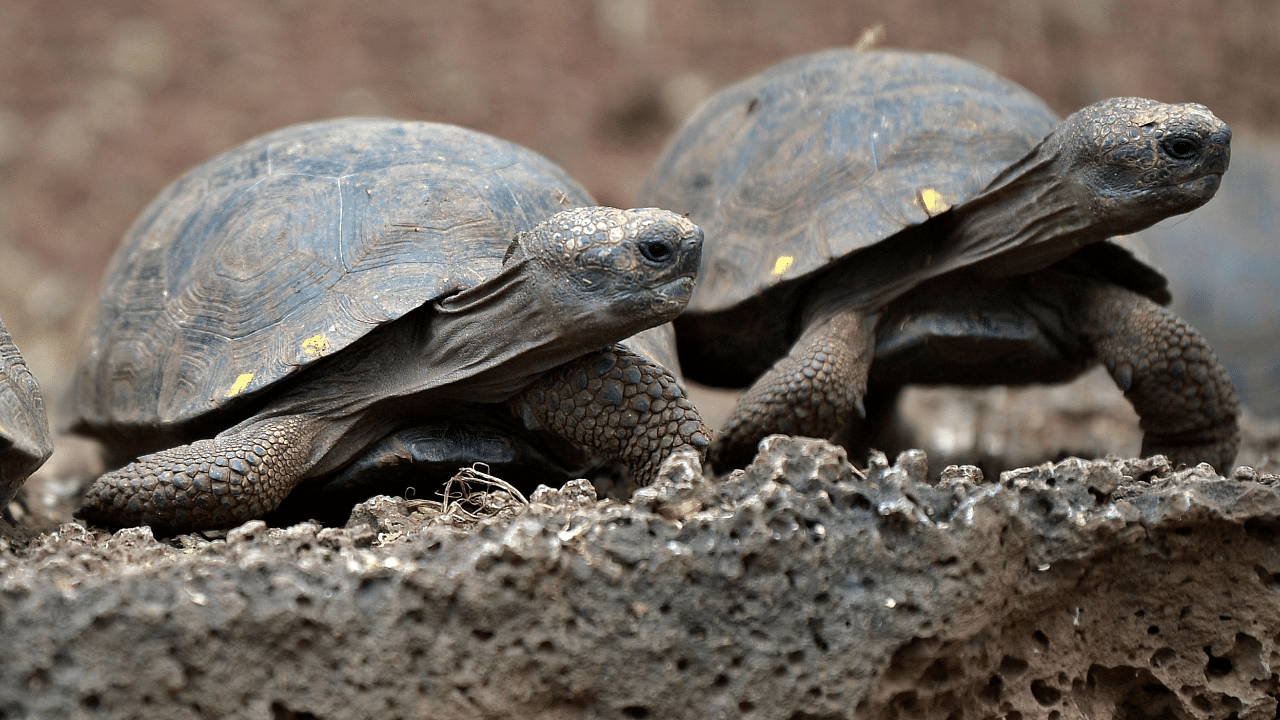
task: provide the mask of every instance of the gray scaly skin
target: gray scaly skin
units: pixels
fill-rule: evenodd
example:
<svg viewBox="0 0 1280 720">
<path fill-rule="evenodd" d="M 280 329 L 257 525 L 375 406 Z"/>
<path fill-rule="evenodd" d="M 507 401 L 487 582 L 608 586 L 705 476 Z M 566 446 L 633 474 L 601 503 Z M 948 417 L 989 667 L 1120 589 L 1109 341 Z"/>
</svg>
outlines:
<svg viewBox="0 0 1280 720">
<path fill-rule="evenodd" d="M 674 318 L 688 301 L 700 257 L 702 232 L 681 216 L 655 209 L 632 211 L 592 208 L 563 212 L 516 239 L 500 276 L 438 303 L 436 312 L 388 326 L 384 335 L 337 355 L 328 371 L 284 393 L 258 415 L 212 438 L 151 454 L 96 480 L 77 516 L 111 526 L 149 524 L 159 533 L 232 526 L 269 512 L 302 481 L 332 473 L 422 406 L 452 399 L 505 405 L 532 430 L 559 435 L 601 458 L 623 464 L 644 483 L 650 482 L 662 460 L 683 445 L 705 452 L 711 435 L 668 371 L 612 342 Z M 568 312 L 571 332 L 565 339 L 506 348 L 501 339 L 531 333 L 530 319 Z M 420 362 L 443 351 L 435 345 L 419 347 L 420 337 L 443 344 L 465 364 L 482 368 L 472 371 Z M 369 400 L 371 383 L 384 379 L 391 367 L 396 386 Z M 574 296 L 575 288 L 585 288 L 586 297 Z"/>
<path fill-rule="evenodd" d="M 1194 464 L 1206 461 L 1224 473 L 1229 470 L 1241 441 L 1238 425 L 1239 402 L 1226 371 L 1203 337 L 1171 312 L 1147 298 L 1115 286 L 1099 283 L 1085 286 L 1078 294 L 1079 304 L 1070 309 L 1079 315 L 1077 325 L 1139 416 L 1144 435 L 1141 452 L 1143 456 L 1163 454 L 1175 463 Z"/>
<path fill-rule="evenodd" d="M 885 243 L 866 249 L 815 281 L 805 311 L 806 329 L 790 352 L 759 378 L 739 402 L 726 429 L 713 444 L 709 460 L 720 470 L 747 464 L 761 438 L 776 431 L 830 438 L 860 416 L 873 354 L 875 329 L 861 336 L 894 301 L 930 279 L 954 272 L 978 283 L 1043 271 L 1089 244 L 1143 229 L 1171 215 L 1189 212 L 1212 198 L 1229 163 L 1230 129 L 1200 104 L 1168 105 L 1138 98 L 1117 98 L 1095 104 L 1070 116 L 1032 152 L 1001 174 L 978 196 L 931 220 L 942 238 L 910 247 Z M 1239 441 L 1237 398 L 1221 364 L 1196 332 L 1156 304 L 1120 287 L 1077 291 L 1048 300 L 1069 320 L 1067 344 L 1085 343 L 1110 370 L 1139 414 L 1146 433 L 1143 454 L 1162 453 L 1181 463 L 1208 462 L 1225 471 L 1233 461 Z M 823 378 L 845 386 L 834 389 L 821 383 Z M 1076 278 L 1057 278 L 1071 285 Z"/>
<path fill-rule="evenodd" d="M 873 334 L 866 319 L 854 313 L 837 313 L 829 318 L 810 322 L 801 338 L 792 346 L 790 354 L 778 362 L 749 388 L 739 400 L 724 432 L 713 448 L 712 463 L 719 468 L 744 465 L 754 454 L 754 442 L 740 442 L 735 446 L 728 438 L 759 439 L 774 433 L 815 437 L 828 437 L 854 417 L 865 415 L 862 398 L 867 386 L 867 375 L 873 350 L 870 344 Z"/>
<path fill-rule="evenodd" d="M 685 395 L 679 382 L 669 371 L 622 346 L 616 346 L 587 356 L 549 372 L 511 401 L 512 408 L 528 427 L 552 433 L 584 447 L 592 448 L 599 455 L 623 460 L 633 478 L 653 478 L 664 458 L 682 447 L 691 447 L 703 455 L 710 444 L 711 433 Z"/>
</svg>

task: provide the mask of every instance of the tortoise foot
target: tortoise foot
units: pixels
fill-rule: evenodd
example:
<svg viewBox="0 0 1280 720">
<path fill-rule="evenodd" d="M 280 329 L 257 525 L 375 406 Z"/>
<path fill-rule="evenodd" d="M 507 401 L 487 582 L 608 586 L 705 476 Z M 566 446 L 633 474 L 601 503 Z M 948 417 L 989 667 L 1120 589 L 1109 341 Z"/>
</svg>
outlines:
<svg viewBox="0 0 1280 720">
<path fill-rule="evenodd" d="M 618 344 L 551 370 L 510 401 L 511 409 L 531 428 L 549 432 L 626 466 L 634 480 L 644 486 L 653 481 L 663 460 L 681 447 L 692 447 L 701 457 L 709 444 L 710 430 L 704 425 L 696 408 L 690 403 L 678 379 L 660 365 Z"/>
<path fill-rule="evenodd" d="M 1238 398 L 1226 370 L 1201 334 L 1165 308 L 1140 295 L 1117 287 L 1098 285 L 1088 292 L 1084 324 L 1097 354 L 1140 417 L 1144 432 L 1143 455 L 1165 454 L 1172 462 L 1193 465 L 1206 461 L 1222 473 L 1230 470 L 1240 442 Z"/>
<path fill-rule="evenodd" d="M 1237 427 L 1233 426 L 1216 432 L 1197 435 L 1193 437 L 1164 436 L 1148 433 L 1143 437 L 1142 456 L 1165 455 L 1174 466 L 1181 465 L 1193 466 L 1203 462 L 1211 465 L 1220 475 L 1228 475 L 1233 468 L 1240 442 L 1240 436 Z"/>
<path fill-rule="evenodd" d="M 791 352 L 776 363 L 740 398 L 724 431 L 713 444 L 710 453 L 710 463 L 720 472 L 743 467 L 754 457 L 759 441 L 771 434 L 797 435 L 829 439 L 858 415 L 865 416 L 863 400 L 866 391 L 868 371 L 871 359 L 872 325 L 864 315 L 855 311 L 842 311 L 812 325 L 793 346 Z"/>
<path fill-rule="evenodd" d="M 213 438 L 151 454 L 96 479 L 76 513 L 77 518 L 109 527 L 150 525 L 157 534 L 171 534 L 193 530 L 231 527 L 263 515 L 278 505 L 300 478 L 294 469 L 305 452 L 298 440 L 298 420 L 290 418 L 260 422 L 238 431 L 234 429 Z"/>
</svg>

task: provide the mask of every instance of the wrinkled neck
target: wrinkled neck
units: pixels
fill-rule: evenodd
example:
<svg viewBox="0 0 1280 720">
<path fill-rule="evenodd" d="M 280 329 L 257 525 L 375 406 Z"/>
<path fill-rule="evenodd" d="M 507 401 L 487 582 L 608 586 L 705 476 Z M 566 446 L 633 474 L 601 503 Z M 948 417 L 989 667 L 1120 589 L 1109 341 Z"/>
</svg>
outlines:
<svg viewBox="0 0 1280 720">
<path fill-rule="evenodd" d="M 580 327 L 589 319 L 580 317 L 583 309 L 576 303 L 558 302 L 558 295 L 539 286 L 547 281 L 535 260 L 521 254 L 508 260 L 497 275 L 476 286 L 438 302 L 432 323 L 427 362 L 443 373 L 442 385 L 465 380 L 466 400 L 478 402 L 498 402 L 506 399 L 548 370 L 595 349 L 607 346 L 615 339 L 587 337 Z"/>
<path fill-rule="evenodd" d="M 972 268 L 977 274 L 992 277 L 1027 273 L 1049 265 L 1075 252 L 1078 248 L 1109 236 L 1093 223 L 1088 199 L 1062 172 L 1059 151 L 1047 141 L 1002 172 L 974 198 L 842 260 L 838 268 L 814 282 L 801 323 L 850 308 L 872 312 L 926 281 L 961 268 Z"/>
<path fill-rule="evenodd" d="M 339 353 L 312 367 L 270 404 L 270 415 L 307 412 L 332 418 L 351 417 L 378 403 L 430 391 L 436 399 L 454 398 L 483 403 L 503 401 L 547 369 L 588 352 L 573 341 L 580 339 L 563 331 L 553 317 L 552 301 L 538 286 L 537 269 L 528 267 L 524 257 L 510 260 L 496 275 L 477 285 L 417 309 L 390 323 L 380 326 Z"/>
<path fill-rule="evenodd" d="M 1067 173 L 1059 151 L 1047 141 L 1005 170 L 974 198 L 956 208 L 950 235 L 953 240 L 956 267 L 971 265 L 979 275 L 994 277 L 1022 274 L 1046 267 L 1072 254 L 1084 245 L 1104 239 L 1110 234 L 1094 220 L 1090 200 L 1077 181 Z"/>
</svg>

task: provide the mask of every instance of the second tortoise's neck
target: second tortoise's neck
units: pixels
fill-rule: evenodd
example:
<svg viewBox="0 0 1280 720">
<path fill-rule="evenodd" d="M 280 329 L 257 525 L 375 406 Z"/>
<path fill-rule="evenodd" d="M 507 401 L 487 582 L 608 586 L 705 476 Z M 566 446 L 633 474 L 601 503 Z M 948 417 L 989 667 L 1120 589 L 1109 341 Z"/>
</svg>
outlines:
<svg viewBox="0 0 1280 720">
<path fill-rule="evenodd" d="M 1041 269 L 1069 256 L 1084 246 L 1117 234 L 1097 213 L 1090 195 L 1072 174 L 1054 136 L 1050 136 L 1031 152 L 1002 172 L 977 196 L 953 209 L 948 231 L 949 241 L 948 255 L 958 267 L 971 266 L 980 276 L 997 277 L 1023 274 Z"/>
<path fill-rule="evenodd" d="M 1002 172 L 977 196 L 920 224 L 908 228 L 846 259 L 839 267 L 814 283 L 801 324 L 842 311 L 873 312 L 924 282 L 956 270 L 968 269 L 980 277 L 1004 277 L 1036 271 L 1067 257 L 1086 245 L 1105 239 L 1117 233 L 1096 218 L 1087 191 L 1071 181 L 1053 136 Z"/>
</svg>

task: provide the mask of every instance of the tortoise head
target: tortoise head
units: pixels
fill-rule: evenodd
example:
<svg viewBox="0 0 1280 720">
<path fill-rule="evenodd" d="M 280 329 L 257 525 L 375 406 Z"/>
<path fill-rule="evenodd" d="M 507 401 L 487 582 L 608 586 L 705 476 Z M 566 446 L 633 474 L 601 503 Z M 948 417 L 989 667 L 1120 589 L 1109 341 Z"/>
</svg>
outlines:
<svg viewBox="0 0 1280 720">
<path fill-rule="evenodd" d="M 625 210 L 603 207 L 587 207 L 560 212 L 526 233 L 518 235 L 507 252 L 504 265 L 521 254 L 535 264 L 538 281 L 543 282 L 571 322 L 581 322 L 588 326 L 626 329 L 628 334 L 672 320 L 681 312 L 690 300 L 701 258 L 703 232 L 688 219 L 671 212 L 655 208 Z"/>
<path fill-rule="evenodd" d="M 1166 217 L 1194 210 L 1213 197 L 1229 164 L 1231 129 L 1200 104 L 1166 104 L 1141 98 L 1112 98 L 1086 107 L 1067 118 L 1055 134 L 1061 159 L 1067 162 L 1063 175 L 1082 185 L 1096 218 L 1109 225 L 1109 231 L 1116 234 L 1140 230 Z"/>
</svg>

